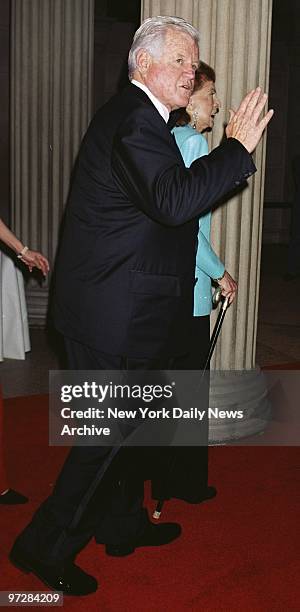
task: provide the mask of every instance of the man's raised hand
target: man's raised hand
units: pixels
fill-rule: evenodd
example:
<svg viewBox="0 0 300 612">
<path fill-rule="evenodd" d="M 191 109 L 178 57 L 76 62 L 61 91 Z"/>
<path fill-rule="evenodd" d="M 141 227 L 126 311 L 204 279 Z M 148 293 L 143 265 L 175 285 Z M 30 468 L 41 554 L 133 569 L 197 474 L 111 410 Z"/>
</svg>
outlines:
<svg viewBox="0 0 300 612">
<path fill-rule="evenodd" d="M 259 87 L 247 94 L 236 111 L 230 110 L 230 119 L 226 129 L 226 136 L 229 137 L 235 138 L 241 142 L 250 154 L 253 152 L 261 138 L 263 132 L 273 115 L 274 112 L 271 108 L 261 120 L 258 120 L 267 100 L 267 94 L 261 95 L 261 88 Z"/>
</svg>

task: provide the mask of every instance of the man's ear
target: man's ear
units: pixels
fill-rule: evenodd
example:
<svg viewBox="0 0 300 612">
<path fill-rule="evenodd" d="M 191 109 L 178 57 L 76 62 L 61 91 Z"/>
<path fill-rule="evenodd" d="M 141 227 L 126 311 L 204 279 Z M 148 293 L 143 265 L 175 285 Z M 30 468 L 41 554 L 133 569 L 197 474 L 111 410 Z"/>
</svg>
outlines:
<svg viewBox="0 0 300 612">
<path fill-rule="evenodd" d="M 136 55 L 136 64 L 139 71 L 141 75 L 145 75 L 147 72 L 149 67 L 150 67 L 152 60 L 151 56 L 147 50 L 143 49 L 139 49 Z"/>
</svg>

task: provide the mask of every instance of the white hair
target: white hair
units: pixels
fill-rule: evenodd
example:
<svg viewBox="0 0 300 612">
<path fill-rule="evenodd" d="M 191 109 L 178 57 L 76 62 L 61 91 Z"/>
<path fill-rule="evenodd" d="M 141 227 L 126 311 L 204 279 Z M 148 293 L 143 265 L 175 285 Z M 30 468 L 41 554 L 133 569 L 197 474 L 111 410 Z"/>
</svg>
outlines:
<svg viewBox="0 0 300 612">
<path fill-rule="evenodd" d="M 137 52 L 141 49 L 145 49 L 153 56 L 157 58 L 160 57 L 162 50 L 166 34 L 169 29 L 175 29 L 183 32 L 189 35 L 198 45 L 199 43 L 199 31 L 195 28 L 183 18 L 168 16 L 157 16 L 145 20 L 135 33 L 132 45 L 128 57 L 128 67 L 129 79 L 133 79 L 133 74 L 137 67 L 136 60 Z"/>
</svg>

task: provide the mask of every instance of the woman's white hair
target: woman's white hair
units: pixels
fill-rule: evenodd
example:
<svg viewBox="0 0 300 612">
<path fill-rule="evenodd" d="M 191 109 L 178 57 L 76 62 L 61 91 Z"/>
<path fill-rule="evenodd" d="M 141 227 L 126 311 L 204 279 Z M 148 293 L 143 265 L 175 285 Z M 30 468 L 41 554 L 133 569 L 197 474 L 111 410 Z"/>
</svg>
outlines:
<svg viewBox="0 0 300 612">
<path fill-rule="evenodd" d="M 133 41 L 128 58 L 128 67 L 129 79 L 133 79 L 133 74 L 137 67 L 136 60 L 136 54 L 141 49 L 146 49 L 153 57 L 159 58 L 161 54 L 166 33 L 169 29 L 174 29 L 187 33 L 199 45 L 199 31 L 195 28 L 183 18 L 166 16 L 157 16 L 145 20 L 135 33 Z"/>
</svg>

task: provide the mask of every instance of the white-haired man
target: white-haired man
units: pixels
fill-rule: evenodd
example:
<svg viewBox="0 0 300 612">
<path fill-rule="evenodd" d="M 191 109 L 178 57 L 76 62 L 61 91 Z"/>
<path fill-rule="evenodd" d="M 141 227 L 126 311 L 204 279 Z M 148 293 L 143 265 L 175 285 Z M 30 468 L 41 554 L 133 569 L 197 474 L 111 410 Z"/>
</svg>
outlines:
<svg viewBox="0 0 300 612">
<path fill-rule="evenodd" d="M 83 140 L 73 180 L 56 270 L 54 302 L 54 319 L 57 329 L 63 334 L 70 369 L 139 370 L 176 369 L 176 358 L 186 352 L 192 315 L 196 242 L 199 216 L 210 209 L 218 200 L 256 171 L 250 156 L 272 114 L 272 110 L 260 121 L 259 116 L 266 102 L 259 89 L 249 93 L 231 118 L 227 128 L 227 141 L 209 155 L 196 161 L 187 170 L 167 124 L 170 112 L 188 104 L 199 59 L 198 32 L 181 18 L 158 17 L 147 20 L 136 33 L 129 56 L 130 85 L 97 112 Z M 49 586 L 69 594 L 82 595 L 97 590 L 97 581 L 74 564 L 75 555 L 94 536 L 98 543 L 104 543 L 108 554 L 118 556 L 130 554 L 139 546 L 158 546 L 172 541 L 181 534 L 178 524 L 152 525 L 143 506 L 143 484 L 133 469 L 129 470 L 112 448 L 98 447 L 74 447 L 69 454 L 52 494 L 41 506 L 30 523 L 18 537 L 11 552 L 11 560 L 20 567 L 35 574 Z"/>
</svg>

